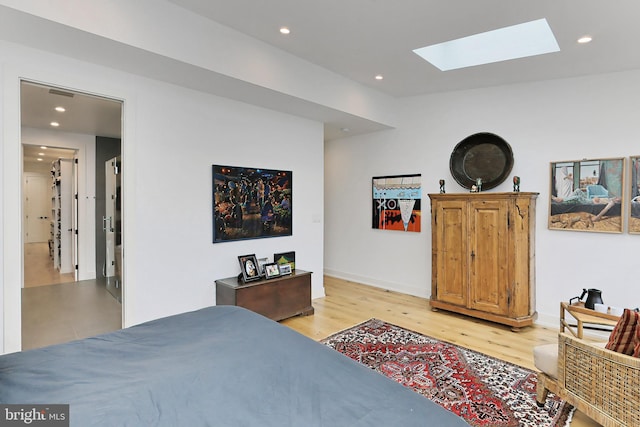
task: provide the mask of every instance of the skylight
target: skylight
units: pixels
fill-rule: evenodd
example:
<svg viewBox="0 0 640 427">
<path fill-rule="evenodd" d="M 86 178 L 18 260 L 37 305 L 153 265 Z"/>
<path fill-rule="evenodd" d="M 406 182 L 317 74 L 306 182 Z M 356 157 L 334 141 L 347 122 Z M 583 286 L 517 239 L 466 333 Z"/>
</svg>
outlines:
<svg viewBox="0 0 640 427">
<path fill-rule="evenodd" d="M 560 49 L 554 36 L 545 18 L 534 21 L 507 27 L 454 40 L 413 50 L 417 54 L 441 70 L 445 71 L 520 58 L 560 51 Z"/>
</svg>

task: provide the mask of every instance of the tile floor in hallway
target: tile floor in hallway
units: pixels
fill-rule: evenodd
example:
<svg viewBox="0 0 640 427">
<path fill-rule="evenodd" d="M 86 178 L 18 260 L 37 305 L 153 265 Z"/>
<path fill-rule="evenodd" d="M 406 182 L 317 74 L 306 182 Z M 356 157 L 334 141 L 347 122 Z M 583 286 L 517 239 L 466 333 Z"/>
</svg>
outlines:
<svg viewBox="0 0 640 427">
<path fill-rule="evenodd" d="M 121 328 L 121 305 L 116 296 L 108 292 L 107 285 L 112 285 L 105 279 L 60 283 L 60 276 L 53 267 L 53 262 L 47 263 L 48 249 L 45 244 L 27 244 L 25 248 L 25 286 L 22 291 L 22 350 L 31 349 L 87 337 L 116 330 Z"/>
</svg>

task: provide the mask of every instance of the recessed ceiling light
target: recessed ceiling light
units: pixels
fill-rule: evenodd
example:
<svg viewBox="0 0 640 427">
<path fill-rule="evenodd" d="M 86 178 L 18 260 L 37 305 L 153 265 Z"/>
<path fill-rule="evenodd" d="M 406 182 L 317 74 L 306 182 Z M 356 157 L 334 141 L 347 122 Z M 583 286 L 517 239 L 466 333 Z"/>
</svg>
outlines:
<svg viewBox="0 0 640 427">
<path fill-rule="evenodd" d="M 375 78 L 377 80 L 383 80 L 384 77 L 381 75 L 376 75 Z"/>
<path fill-rule="evenodd" d="M 37 158 L 37 161 L 43 161 L 43 159 L 41 158 Z"/>
<path fill-rule="evenodd" d="M 46 154 L 41 152 L 40 152 L 39 151 L 38 156 L 43 156 Z"/>
<path fill-rule="evenodd" d="M 290 29 L 286 27 L 281 27 L 279 31 L 281 32 L 279 33 L 286 35 L 290 34 Z"/>
<path fill-rule="evenodd" d="M 537 20 L 486 32 L 413 50 L 415 53 L 441 70 L 444 71 L 509 60 L 560 51 L 560 48 L 545 18 Z"/>
<path fill-rule="evenodd" d="M 576 41 L 581 44 L 585 44 L 591 42 L 593 37 L 586 35 L 581 37 Z"/>
<path fill-rule="evenodd" d="M 41 149 L 45 150 L 49 147 L 44 146 L 40 146 Z"/>
<path fill-rule="evenodd" d="M 57 106 L 56 108 L 55 106 L 55 110 L 58 112 L 65 112 L 66 110 L 65 108 L 61 106 Z"/>
<path fill-rule="evenodd" d="M 52 122 L 49 124 L 53 127 L 58 127 L 59 125 L 59 123 L 57 122 Z"/>
</svg>

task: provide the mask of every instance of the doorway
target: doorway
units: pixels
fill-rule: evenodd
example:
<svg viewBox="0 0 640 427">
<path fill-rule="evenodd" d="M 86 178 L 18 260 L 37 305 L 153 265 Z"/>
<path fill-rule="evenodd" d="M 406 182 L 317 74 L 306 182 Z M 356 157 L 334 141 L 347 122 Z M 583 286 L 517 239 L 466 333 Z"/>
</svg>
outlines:
<svg viewBox="0 0 640 427">
<path fill-rule="evenodd" d="M 23 145 L 23 188 L 24 210 L 23 232 L 24 246 L 24 288 L 53 284 L 73 282 L 77 280 L 76 268 L 77 242 L 73 233 L 77 228 L 77 215 L 75 215 L 73 195 L 77 193 L 75 162 L 76 150 L 44 146 Z"/>
<path fill-rule="evenodd" d="M 104 200 L 97 200 L 104 195 L 104 172 L 104 159 L 102 168 L 97 167 L 105 142 L 109 145 L 108 154 L 121 152 L 122 101 L 27 81 L 22 81 L 20 94 L 23 165 L 23 191 L 24 213 L 22 225 L 24 267 L 22 295 L 22 348 L 26 349 L 90 336 L 120 328 L 122 324 L 122 306 L 121 289 L 125 282 L 119 277 L 107 276 L 100 255 L 105 253 L 103 221 L 97 219 L 104 217 Z M 118 296 L 107 290 L 107 284 L 118 283 Z M 35 200 L 44 193 L 43 200 Z"/>
</svg>

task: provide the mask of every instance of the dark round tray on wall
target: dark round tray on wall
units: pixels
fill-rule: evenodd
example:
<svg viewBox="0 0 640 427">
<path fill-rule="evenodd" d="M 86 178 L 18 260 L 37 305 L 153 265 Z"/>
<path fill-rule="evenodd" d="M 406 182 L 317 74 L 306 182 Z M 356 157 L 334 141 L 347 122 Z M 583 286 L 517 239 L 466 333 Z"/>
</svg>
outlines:
<svg viewBox="0 0 640 427">
<path fill-rule="evenodd" d="M 477 133 L 466 138 L 456 145 L 450 157 L 450 171 L 456 182 L 465 188 L 469 189 L 476 184 L 476 178 L 482 178 L 482 191 L 494 188 L 503 182 L 511 172 L 513 165 L 513 154 L 510 146 L 503 138 L 491 133 Z"/>
</svg>

